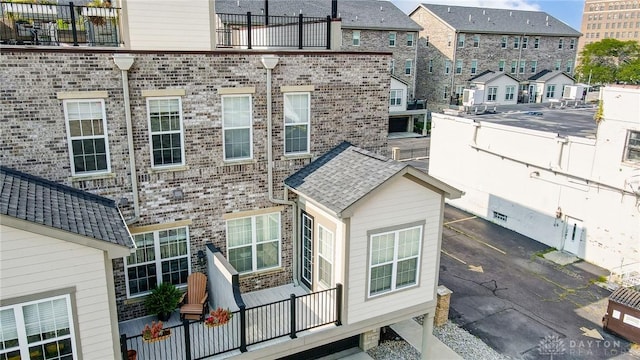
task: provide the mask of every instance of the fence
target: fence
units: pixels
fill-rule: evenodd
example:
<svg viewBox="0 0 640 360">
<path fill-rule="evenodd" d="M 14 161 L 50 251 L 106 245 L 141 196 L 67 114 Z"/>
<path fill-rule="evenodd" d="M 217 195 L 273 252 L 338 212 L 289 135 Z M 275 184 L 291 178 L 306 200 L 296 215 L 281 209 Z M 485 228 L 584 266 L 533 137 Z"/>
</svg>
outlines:
<svg viewBox="0 0 640 360">
<path fill-rule="evenodd" d="M 6 2 L 0 2 L 2 17 L 0 24 L 0 43 L 12 45 L 42 45 L 51 46 L 70 45 L 77 46 L 81 45 L 96 46 L 119 46 L 121 41 L 119 23 L 121 8 L 78 6 L 71 2 L 65 5 Z"/>
<path fill-rule="evenodd" d="M 248 49 L 259 48 L 282 47 L 303 49 L 304 48 L 323 48 L 330 49 L 331 17 L 304 17 L 301 13 L 297 16 L 276 16 L 254 15 L 249 12 L 245 14 L 217 14 L 217 47 L 244 48 Z"/>
<path fill-rule="evenodd" d="M 341 325 L 342 284 L 337 284 L 335 288 L 298 296 L 292 294 L 290 298 L 249 308 L 241 307 L 239 311 L 233 312 L 230 321 L 223 325 L 214 327 L 206 327 L 203 322 L 184 320 L 182 324 L 167 328 L 172 334 L 165 340 L 146 342 L 141 334 L 132 336 L 121 335 L 120 343 L 123 359 L 127 359 L 127 351 L 136 350 L 138 360 L 197 360 L 235 350 L 246 352 L 248 346 L 287 336 L 296 338 L 298 332 L 333 323 L 337 326 Z"/>
<path fill-rule="evenodd" d="M 392 158 L 399 161 L 414 160 L 421 160 L 429 158 L 429 147 L 406 148 L 402 148 L 394 147 L 392 150 Z"/>
</svg>

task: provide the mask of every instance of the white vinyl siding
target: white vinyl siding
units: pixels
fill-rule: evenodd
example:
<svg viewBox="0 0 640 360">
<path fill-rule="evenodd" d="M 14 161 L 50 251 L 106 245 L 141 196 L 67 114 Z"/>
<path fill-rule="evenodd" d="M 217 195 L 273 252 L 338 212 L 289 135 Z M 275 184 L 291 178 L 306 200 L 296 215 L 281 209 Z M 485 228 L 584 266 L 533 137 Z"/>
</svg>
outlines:
<svg viewBox="0 0 640 360">
<path fill-rule="evenodd" d="M 184 157 L 182 115 L 182 107 L 181 98 L 177 97 L 165 97 L 161 98 L 147 98 L 147 110 L 149 122 L 151 149 L 151 156 L 153 167 L 163 167 L 184 165 Z"/>
<path fill-rule="evenodd" d="M 280 213 L 269 213 L 271 214 L 259 215 L 229 220 L 226 222 L 227 245 L 227 257 L 232 266 L 240 273 L 247 273 L 259 271 L 280 266 L 281 237 L 280 230 Z"/>
<path fill-rule="evenodd" d="M 332 287 L 333 281 L 334 246 L 334 234 L 330 231 L 321 225 L 318 225 L 318 278 L 320 283 L 327 287 Z"/>
<path fill-rule="evenodd" d="M 252 99 L 250 95 L 233 95 L 229 96 L 224 96 L 220 99 L 222 100 L 223 146 L 224 160 L 228 161 L 233 160 L 242 160 L 251 159 L 253 155 L 252 150 Z"/>
<path fill-rule="evenodd" d="M 189 236 L 187 227 L 177 228 L 133 235 L 136 246 L 136 250 L 125 259 L 125 274 L 127 285 L 127 297 L 133 297 L 148 294 L 154 287 L 163 282 L 168 282 L 178 286 L 185 286 L 190 272 L 189 249 Z"/>
<path fill-rule="evenodd" d="M 310 139 L 310 93 L 288 93 L 284 95 L 284 114 L 285 142 L 284 146 L 286 155 L 295 154 L 304 154 L 309 153 Z"/>
<path fill-rule="evenodd" d="M 110 167 L 109 146 L 108 142 L 106 116 L 104 100 L 100 99 L 96 100 L 67 100 L 63 102 L 68 138 L 68 144 L 72 173 L 74 175 L 90 175 L 110 172 Z"/>
<path fill-rule="evenodd" d="M 117 323 L 111 324 L 108 286 L 107 282 L 113 282 L 113 278 L 107 276 L 108 272 L 104 252 L 100 250 L 0 225 L 0 296 L 3 300 L 75 287 L 75 306 L 72 311 L 76 314 L 78 326 L 75 330 L 80 339 L 82 359 L 115 359 L 112 326 L 117 330 Z"/>
</svg>

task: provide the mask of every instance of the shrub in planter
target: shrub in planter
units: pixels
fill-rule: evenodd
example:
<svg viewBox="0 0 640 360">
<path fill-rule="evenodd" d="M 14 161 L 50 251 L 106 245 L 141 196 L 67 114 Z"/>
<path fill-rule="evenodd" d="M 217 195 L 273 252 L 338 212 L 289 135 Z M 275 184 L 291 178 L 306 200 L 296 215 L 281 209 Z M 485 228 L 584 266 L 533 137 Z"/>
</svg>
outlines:
<svg viewBox="0 0 640 360">
<path fill-rule="evenodd" d="M 159 320 L 164 321 L 168 320 L 171 314 L 177 307 L 182 294 L 172 283 L 162 283 L 153 289 L 150 295 L 148 295 L 145 301 L 145 306 L 149 314 L 153 315 L 154 314 L 158 316 Z"/>
</svg>

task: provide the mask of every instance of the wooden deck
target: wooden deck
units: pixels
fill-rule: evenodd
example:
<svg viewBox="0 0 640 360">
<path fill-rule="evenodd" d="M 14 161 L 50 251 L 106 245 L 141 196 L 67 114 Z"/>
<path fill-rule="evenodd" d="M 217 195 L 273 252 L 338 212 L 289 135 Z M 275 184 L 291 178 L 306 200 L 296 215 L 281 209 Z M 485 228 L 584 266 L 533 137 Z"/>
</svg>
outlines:
<svg viewBox="0 0 640 360">
<path fill-rule="evenodd" d="M 261 344 L 260 347 L 267 346 L 270 341 L 279 342 L 284 341 L 291 332 L 291 294 L 295 294 L 296 319 L 295 323 L 296 329 L 309 328 L 332 322 L 335 317 L 335 292 L 314 293 L 310 295 L 304 287 L 289 284 L 283 286 L 242 294 L 246 307 L 246 344 Z M 220 353 L 240 346 L 240 337 L 241 323 L 239 314 L 236 314 L 226 325 L 209 328 L 198 322 L 191 322 L 188 327 L 192 359 L 206 358 L 211 354 Z M 178 360 L 185 359 L 185 328 L 179 318 L 179 311 L 175 311 L 165 324 L 164 328 L 172 328 L 172 335 L 168 339 L 152 343 L 146 343 L 139 337 L 127 340 L 128 348 L 138 351 L 138 360 L 165 359 Z M 120 333 L 130 337 L 140 335 L 145 325 L 157 320 L 155 316 L 148 316 L 119 323 Z M 227 355 L 239 352 L 234 350 Z"/>
</svg>

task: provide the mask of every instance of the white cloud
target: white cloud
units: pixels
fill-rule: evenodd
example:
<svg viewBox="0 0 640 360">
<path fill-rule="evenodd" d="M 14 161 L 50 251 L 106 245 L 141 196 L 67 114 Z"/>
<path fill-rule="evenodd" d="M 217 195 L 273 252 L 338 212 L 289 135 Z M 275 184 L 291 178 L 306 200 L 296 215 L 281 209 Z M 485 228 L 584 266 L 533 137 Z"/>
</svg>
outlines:
<svg viewBox="0 0 640 360">
<path fill-rule="evenodd" d="M 421 3 L 427 3 L 448 5 L 457 6 L 466 6 L 492 8 L 512 9 L 525 10 L 541 10 L 540 6 L 531 0 L 426 0 L 422 1 L 416 0 L 391 0 L 396 6 L 405 12 L 408 13 L 412 11 Z"/>
</svg>

